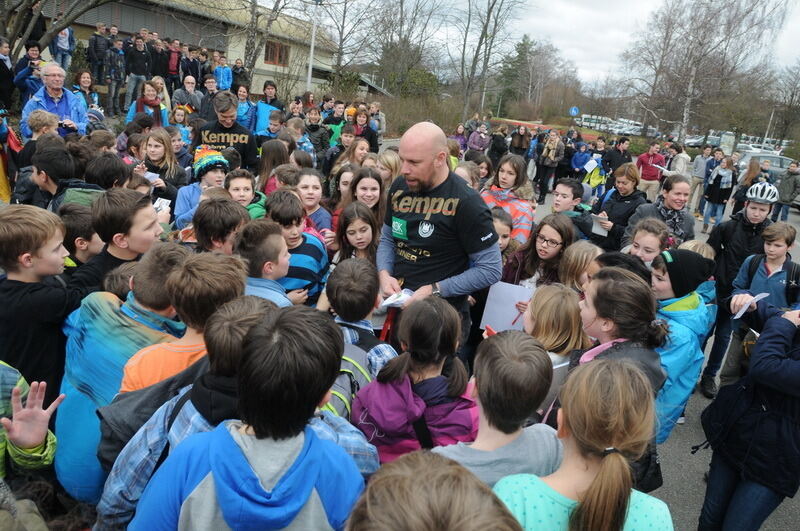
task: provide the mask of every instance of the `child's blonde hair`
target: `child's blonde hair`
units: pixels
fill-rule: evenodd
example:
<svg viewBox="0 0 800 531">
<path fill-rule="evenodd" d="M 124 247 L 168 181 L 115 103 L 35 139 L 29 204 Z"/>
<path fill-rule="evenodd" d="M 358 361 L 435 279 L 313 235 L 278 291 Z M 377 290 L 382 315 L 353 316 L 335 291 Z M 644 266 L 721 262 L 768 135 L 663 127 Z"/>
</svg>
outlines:
<svg viewBox="0 0 800 531">
<path fill-rule="evenodd" d="M 28 117 L 27 120 L 28 125 L 32 132 L 36 133 L 40 132 L 43 128 L 48 127 L 52 128 L 54 130 L 58 125 L 59 119 L 58 115 L 41 109 L 38 109 L 31 112 Z"/>
<path fill-rule="evenodd" d="M 584 274 L 593 260 L 603 252 L 599 247 L 587 240 L 580 240 L 567 247 L 559 263 L 559 280 L 566 286 L 578 292 L 583 292 L 580 280 L 582 275 Z"/>
<path fill-rule="evenodd" d="M 708 244 L 699 240 L 689 240 L 679 245 L 678 249 L 693 251 L 708 259 L 715 260 L 716 253 L 713 248 Z"/>
<path fill-rule="evenodd" d="M 159 128 L 151 131 L 147 136 L 147 141 L 152 139 L 160 144 L 164 147 L 164 158 L 158 163 L 155 161 L 149 161 L 161 168 L 166 168 L 166 177 L 174 177 L 178 170 L 179 166 L 173 150 L 169 134 L 163 128 Z M 145 153 L 139 153 L 139 158 L 146 158 L 146 142 L 145 144 Z"/>
<path fill-rule="evenodd" d="M 785 222 L 776 222 L 765 228 L 761 235 L 764 242 L 774 242 L 779 240 L 783 240 L 789 248 L 792 246 L 795 240 L 797 233 L 796 228 Z"/>
<path fill-rule="evenodd" d="M 28 253 L 36 255 L 43 246 L 55 235 L 60 232 L 62 236 L 66 233 L 63 222 L 56 214 L 41 208 L 30 205 L 17 204 L 0 208 L 0 266 L 7 271 L 19 271 L 19 256 Z"/>
<path fill-rule="evenodd" d="M 583 329 L 580 315 L 579 298 L 576 292 L 562 284 L 551 284 L 539 287 L 531 298 L 528 309 L 535 316 L 531 335 L 540 342 L 547 351 L 562 356 L 566 355 L 572 350 L 589 348 L 591 342 Z"/>
</svg>

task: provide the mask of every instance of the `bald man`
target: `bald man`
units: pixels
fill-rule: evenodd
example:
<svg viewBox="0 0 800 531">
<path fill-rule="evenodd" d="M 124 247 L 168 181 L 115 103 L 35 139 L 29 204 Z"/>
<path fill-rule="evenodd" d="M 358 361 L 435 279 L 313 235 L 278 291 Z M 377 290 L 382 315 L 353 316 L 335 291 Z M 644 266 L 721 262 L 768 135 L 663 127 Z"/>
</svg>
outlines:
<svg viewBox="0 0 800 531">
<path fill-rule="evenodd" d="M 41 109 L 57 115 L 59 119 L 58 133 L 63 136 L 73 132 L 85 134 L 87 121 L 86 105 L 83 99 L 68 90 L 64 90 L 65 70 L 55 63 L 47 63 L 42 69 L 41 74 L 43 85 L 39 90 L 35 92 L 24 106 L 20 123 L 21 132 L 28 139 L 32 134 L 27 122 L 28 117 L 33 110 Z"/>
<path fill-rule="evenodd" d="M 438 126 L 422 121 L 408 129 L 401 139 L 399 149 L 402 179 L 395 179 L 389 191 L 389 199 L 377 256 L 382 291 L 385 297 L 406 288 L 414 290 L 412 301 L 433 295 L 446 298 L 462 314 L 462 339 L 469 333 L 470 323 L 467 296 L 499 281 L 501 274 L 501 257 L 490 211 L 480 196 L 449 169 L 446 136 Z"/>
</svg>

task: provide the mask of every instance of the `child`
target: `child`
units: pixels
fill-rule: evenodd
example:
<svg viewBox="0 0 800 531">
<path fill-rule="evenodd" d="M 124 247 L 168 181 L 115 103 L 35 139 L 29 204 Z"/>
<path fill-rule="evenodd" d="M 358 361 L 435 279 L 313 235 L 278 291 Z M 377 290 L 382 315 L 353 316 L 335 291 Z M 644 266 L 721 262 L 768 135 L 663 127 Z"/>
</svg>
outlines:
<svg viewBox="0 0 800 531">
<path fill-rule="evenodd" d="M 519 331 L 506 331 L 485 340 L 479 346 L 475 359 L 474 374 L 475 395 L 479 417 L 478 433 L 473 443 L 459 442 L 453 445 L 434 448 L 434 452 L 459 462 L 490 487 L 508 474 L 527 473 L 543 476 L 553 474 L 561 463 L 562 449 L 554 429 L 544 424 L 534 424 L 524 429 L 526 422 L 542 403 L 551 385 L 553 374 L 552 364 L 545 351 L 533 338 Z"/>
<path fill-rule="evenodd" d="M 343 348 L 341 332 L 327 316 L 309 308 L 294 307 L 271 313 L 246 336 L 237 375 L 239 421 L 224 421 L 213 431 L 194 435 L 175 448 L 144 490 L 129 530 L 179 528 L 179 521 L 205 521 L 210 528 L 269 528 L 290 526 L 305 529 L 342 528 L 364 484 L 358 469 L 344 451 L 333 442 L 321 440 L 308 425 L 317 407 L 328 402 L 331 387 L 338 376 Z M 212 490 L 202 485 L 216 485 Z"/>
<path fill-rule="evenodd" d="M 144 388 L 163 380 L 187 368 L 207 353 L 202 335 L 207 320 L 217 307 L 244 294 L 246 270 L 240 259 L 219 253 L 204 253 L 191 256 L 167 276 L 164 288 L 177 315 L 186 326 L 186 333 L 178 340 L 145 348 L 136 353 L 125 365 L 120 392 L 126 392 Z"/>
<path fill-rule="evenodd" d="M 132 167 L 138 166 L 144 158 L 145 154 L 145 144 L 147 136 L 146 134 L 133 133 L 127 139 L 125 155 L 121 157 L 125 164 Z"/>
<path fill-rule="evenodd" d="M 22 169 L 31 165 L 31 159 L 36 151 L 37 141 L 40 136 L 50 133 L 57 133 L 59 119 L 58 115 L 49 112 L 41 109 L 38 109 L 31 112 L 28 116 L 28 126 L 32 132 L 32 138 L 26 142 L 21 150 L 16 155 L 16 163 L 18 168 Z M 19 178 L 16 185 L 19 186 Z"/>
<path fill-rule="evenodd" d="M 282 235 L 282 230 L 279 224 L 264 219 L 260 219 L 246 224 L 236 237 L 235 253 L 246 261 L 248 269 L 245 292 L 248 295 L 255 295 L 271 301 L 279 307 L 287 307 L 293 304 L 287 296 L 286 289 L 277 281 L 288 274 L 290 256 L 287 245 Z"/>
<path fill-rule="evenodd" d="M 197 245 L 196 252 L 216 252 L 232 256 L 236 236 L 239 231 L 250 219 L 247 210 L 229 197 L 212 197 L 213 192 L 221 192 L 227 194 L 223 188 L 209 188 L 202 193 L 209 199 L 202 199 L 192 219 L 192 226 Z"/>
<path fill-rule="evenodd" d="M 562 389 L 558 434 L 564 445 L 564 458 L 557 472 L 544 477 L 523 474 L 506 477 L 495 484 L 494 491 L 506 504 L 525 529 L 613 529 L 634 528 L 634 521 L 651 529 L 672 530 L 672 522 L 667 504 L 633 489 L 633 477 L 628 460 L 636 460 L 646 451 L 654 428 L 654 416 L 651 386 L 640 370 L 630 362 L 614 360 L 601 360 L 580 367 L 572 373 Z"/>
<path fill-rule="evenodd" d="M 614 172 L 614 188 L 602 196 L 598 196 L 592 210 L 594 214 L 605 217 L 607 221 L 600 222 L 601 226 L 609 232 L 604 236 L 592 233 L 590 239 L 607 251 L 615 251 L 620 249 L 622 245 L 622 239 L 631 217 L 639 206 L 647 202 L 646 194 L 637 188 L 640 181 L 639 169 L 632 163 L 623 163 Z M 604 175 L 600 181 L 599 188 L 605 181 Z M 602 164 L 597 167 L 602 168 Z"/>
<path fill-rule="evenodd" d="M 356 531 L 366 529 L 424 529 L 434 522 L 440 530 L 479 531 L 490 529 L 497 531 L 516 531 L 520 529 L 519 524 L 506 507 L 483 482 L 455 461 L 430 452 L 414 452 L 381 467 L 368 484 L 364 493 L 355 506 L 347 523 L 346 531 Z M 402 498 L 403 504 L 397 503 Z"/>
<path fill-rule="evenodd" d="M 322 171 L 323 175 L 330 176 L 335 167 L 341 166 L 339 158 L 352 145 L 355 138 L 355 128 L 350 124 L 345 124 L 341 129 L 341 134 L 339 138 L 339 143 L 329 148 L 326 152 L 322 167 Z"/>
<path fill-rule="evenodd" d="M 592 233 L 592 220 L 591 215 L 582 203 L 582 199 L 584 194 L 584 189 L 581 183 L 574 179 L 559 179 L 556 183 L 553 193 L 553 204 L 552 209 L 554 214 L 562 214 L 568 217 L 574 225 L 576 235 L 575 239 L 588 239 Z"/>
<path fill-rule="evenodd" d="M 554 366 L 562 364 L 568 361 L 568 355 L 574 350 L 587 348 L 590 344 L 589 338 L 583 330 L 580 317 L 579 298 L 574 291 L 561 284 L 553 284 L 541 287 L 535 291 L 523 316 L 523 325 L 524 331 L 538 341 L 548 353 Z"/>
<path fill-rule="evenodd" d="M 776 308 L 793 309 L 798 302 L 800 286 L 800 266 L 791 260 L 788 251 L 792 248 L 797 234 L 794 227 L 784 222 L 769 225 L 762 233 L 764 244 L 764 253 L 749 256 L 743 263 L 733 283 L 733 289 L 736 293 L 742 290 L 755 294 L 770 293 L 767 302 Z M 742 343 L 749 329 L 745 326 L 735 322 L 733 335 L 720 374 L 720 387 L 735 383 L 745 372 L 746 361 L 743 355 Z"/>
<path fill-rule="evenodd" d="M 338 230 L 340 225 L 339 220 L 340 216 L 345 205 L 351 202 L 350 186 L 355 175 L 359 170 L 358 165 L 345 164 L 339 168 L 337 172 L 329 178 L 330 198 L 327 203 L 327 208 L 333 212 L 331 221 L 332 229 L 329 231 L 323 231 L 326 245 L 335 244 L 335 234 Z"/>
<path fill-rule="evenodd" d="M 183 168 L 179 165 L 174 153 L 171 137 L 163 128 L 154 130 L 148 135 L 145 146 L 145 167 L 147 172 L 144 176 L 153 183 L 153 197 L 169 200 L 171 209 L 175 210 L 175 203 L 179 189 L 188 184 L 188 178 Z"/>
<path fill-rule="evenodd" d="M 733 169 L 733 161 L 729 156 L 720 161 L 720 165 L 713 169 L 705 186 L 703 198 L 708 202 L 704 215 L 702 232 L 707 234 L 710 218 L 715 218 L 715 226 L 720 224 L 725 208 L 730 197 L 734 186 Z"/>
<path fill-rule="evenodd" d="M 268 127 L 260 131 L 256 131 L 255 134 L 259 136 L 259 141 L 263 143 L 263 142 L 268 140 L 277 139 L 278 135 L 283 130 L 283 112 L 279 110 L 272 110 L 268 116 Z"/>
<path fill-rule="evenodd" d="M 520 198 L 516 193 L 519 188 L 528 182 L 525 169 L 525 161 L 520 155 L 506 154 L 500 160 L 493 184 L 490 188 L 481 192 L 481 196 L 486 204 L 491 208 L 498 206 L 509 212 L 513 220 L 514 226 L 511 237 L 522 245 L 528 241 L 533 223 L 534 212 L 529 201 Z"/>
<path fill-rule="evenodd" d="M 644 218 L 637 223 L 633 230 L 633 237 L 632 242 L 627 252 L 631 255 L 637 257 L 650 269 L 652 262 L 662 251 L 666 250 L 670 247 L 672 239 L 666 224 L 662 221 L 655 218 Z"/>
<path fill-rule="evenodd" d="M 222 156 L 225 158 L 228 164 L 230 171 L 241 169 L 241 156 L 235 147 L 227 147 L 221 151 Z"/>
<path fill-rule="evenodd" d="M 312 160 L 312 167 L 316 166 L 316 152 L 314 146 L 311 142 L 306 132 L 305 124 L 302 118 L 290 118 L 286 124 L 286 129 L 292 136 L 296 144 L 297 149 L 310 155 Z"/>
<path fill-rule="evenodd" d="M 698 293 L 696 289 L 714 273 L 714 262 L 694 252 L 685 250 L 663 251 L 652 263 L 652 288 L 658 302 L 658 317 L 666 321 L 670 331 L 665 345 L 656 349 L 661 358 L 661 363 L 667 374 L 667 379 L 656 398 L 656 410 L 658 418 L 658 428 L 656 442 L 660 444 L 666 441 L 691 394 L 701 370 L 704 358 L 701 344 L 711 330 L 714 319 L 713 308 L 706 305 L 711 300 L 705 300 L 701 295 L 708 297 L 707 293 Z"/>
<path fill-rule="evenodd" d="M 342 329 L 345 343 L 357 345 L 367 353 L 368 369 L 371 379 L 376 378 L 385 365 L 398 356 L 393 347 L 375 337 L 371 320 L 372 312 L 380 303 L 378 273 L 375 265 L 366 260 L 352 258 L 343 261 L 331 274 L 326 285 L 325 292 L 331 308 L 336 315 L 335 320 Z"/>
<path fill-rule="evenodd" d="M 300 171 L 297 187 L 298 192 L 301 199 L 306 216 L 311 219 L 316 229 L 320 231 L 327 230 L 331 230 L 331 214 L 324 208 L 320 204 L 322 196 L 322 177 L 320 173 L 313 169 L 309 168 L 305 168 Z"/>
<path fill-rule="evenodd" d="M 277 182 L 274 173 L 276 167 L 290 163 L 288 151 L 284 145 L 279 140 L 268 140 L 261 145 L 261 155 L 258 170 L 258 190 L 264 192 L 267 196 L 277 188 Z"/>
<path fill-rule="evenodd" d="M 67 280 L 80 267 L 102 251 L 104 244 L 92 226 L 92 213 L 90 207 L 74 203 L 68 203 L 61 206 L 59 210 L 59 216 L 65 227 L 65 232 L 63 245 L 69 253 L 64 262 L 64 274 Z"/>
<path fill-rule="evenodd" d="M 587 173 L 584 167 L 592 157 L 591 153 L 588 150 L 587 144 L 583 142 L 576 142 L 576 150 L 570 161 L 572 172 L 571 177 L 581 182 L 586 174 Z"/>
<path fill-rule="evenodd" d="M 101 251 L 73 273 L 71 282 L 91 290 L 98 289 L 103 276 L 109 271 L 124 263 L 138 259 L 140 255 L 148 251 L 154 243 L 158 241 L 163 229 L 158 220 L 158 216 L 149 197 L 125 188 L 112 188 L 98 197 L 92 205 L 92 225 L 105 246 Z"/>
<path fill-rule="evenodd" d="M 190 131 L 187 118 L 187 111 L 185 107 L 179 105 L 169 113 L 169 126 L 177 129 L 184 144 L 189 145 L 191 144 Z"/>
<path fill-rule="evenodd" d="M 477 413 L 473 399 L 466 395 L 467 373 L 460 359 L 455 357 L 460 335 L 460 316 L 450 304 L 438 297 L 429 297 L 413 303 L 405 309 L 398 329 L 397 336 L 404 353 L 390 361 L 379 373 L 377 379 L 358 392 L 353 404 L 351 418 L 354 423 L 378 449 L 381 463 L 389 462 L 404 454 L 423 448 L 474 440 L 477 428 Z M 447 377 L 442 373 L 445 363 L 451 364 Z"/>
<path fill-rule="evenodd" d="M 222 157 L 221 153 L 212 149 L 208 146 L 198 146 L 194 156 L 193 175 L 196 182 L 184 187 L 179 190 L 175 204 L 175 227 L 182 230 L 191 220 L 197 208 L 202 190 L 210 187 L 223 185 L 226 174 L 229 170 L 227 160 Z"/>
<path fill-rule="evenodd" d="M 324 159 L 325 153 L 330 146 L 330 129 L 321 123 L 321 117 L 319 108 L 315 106 L 309 108 L 306 112 L 306 131 L 309 140 L 314 148 L 316 155 L 316 159 L 319 163 L 318 166 L 322 168 L 322 162 Z"/>
<path fill-rule="evenodd" d="M 110 153 L 116 155 L 116 138 L 112 132 L 104 129 L 98 129 L 93 131 L 88 135 L 85 138 L 93 149 L 101 153 Z"/>
<path fill-rule="evenodd" d="M 188 142 L 183 141 L 181 130 L 177 127 L 173 126 L 169 126 L 164 128 L 168 135 L 171 141 L 172 150 L 178 163 L 178 165 L 184 169 L 188 176 L 190 175 L 192 163 L 192 157 L 187 148 Z"/>
<path fill-rule="evenodd" d="M 477 191 L 480 186 L 480 171 L 477 165 L 471 161 L 464 161 L 459 163 L 453 171 L 467 183 L 467 186 Z"/>
<path fill-rule="evenodd" d="M 345 164 L 354 164 L 359 166 L 363 164 L 369 151 L 369 142 L 362 137 L 356 137 L 351 143 L 343 152 L 336 162 L 332 169 L 333 173 L 337 171 L 339 166 Z"/>
<path fill-rule="evenodd" d="M 559 264 L 559 278 L 562 284 L 572 289 L 582 296 L 584 287 L 592 277 L 599 267 L 594 263 L 594 259 L 602 253 L 602 249 L 586 240 L 580 240 L 567 247 Z"/>
<path fill-rule="evenodd" d="M 74 178 L 75 169 L 72 158 L 68 151 L 62 148 L 53 147 L 38 150 L 32 157 L 32 166 L 31 181 L 41 190 L 48 193 L 52 197 L 47 205 L 47 209 L 52 212 L 57 212 L 63 201 L 68 189 L 79 189 L 94 192 L 101 192 L 102 188 L 96 185 L 87 183 L 82 179 Z"/>
<path fill-rule="evenodd" d="M 361 258 L 375 264 L 380 233 L 378 221 L 371 209 L 363 203 L 357 201 L 350 204 L 342 211 L 338 229 L 336 233 L 337 251 L 332 260 L 331 271 L 341 262 L 351 258 Z"/>
<path fill-rule="evenodd" d="M 744 209 L 726 221 L 715 225 L 707 241 L 716 253 L 716 267 L 714 273 L 716 281 L 716 296 L 718 301 L 723 301 L 731 295 L 734 281 L 745 259 L 751 255 L 761 253 L 765 245 L 761 234 L 771 223 L 768 217 L 773 204 L 778 200 L 779 194 L 774 186 L 766 182 L 753 184 L 748 190 Z M 715 378 L 725 356 L 732 331 L 732 320 L 727 304 L 721 304 L 718 310 L 712 348 L 700 382 L 700 392 L 708 398 L 714 398 L 717 388 Z"/>
<path fill-rule="evenodd" d="M 232 198 L 247 209 L 249 214 L 252 219 L 259 219 L 265 217 L 266 213 L 265 202 L 267 197 L 261 192 L 254 192 L 255 188 L 255 178 L 252 173 L 247 170 L 240 169 L 230 171 L 226 176 L 224 183 L 224 188 L 230 193 Z"/>
<path fill-rule="evenodd" d="M 95 292 L 84 298 L 79 308 L 70 314 L 63 327 L 67 340 L 67 359 L 64 378 L 60 385 L 67 397 L 56 420 L 56 432 L 61 443 L 56 450 L 56 472 L 60 482 L 71 496 L 90 503 L 96 503 L 101 493 L 105 475 L 96 456 L 96 451 L 100 438 L 100 422 L 94 410 L 110 403 L 119 390 L 125 363 L 139 350 L 158 343 L 177 339 L 184 334 L 185 326 L 175 319 L 175 312 L 163 287 L 164 279 L 190 255 L 189 251 L 176 244 L 155 244 L 143 257 L 128 284 L 132 286 L 132 291 L 124 301 L 106 292 Z"/>
<path fill-rule="evenodd" d="M 498 245 L 501 252 L 502 263 L 505 265 L 510 257 L 519 249 L 521 245 L 518 241 L 511 238 L 511 233 L 513 226 L 513 221 L 510 214 L 500 207 L 494 207 L 491 209 L 495 231 L 498 235 Z"/>
<path fill-rule="evenodd" d="M 386 208 L 386 195 L 383 186 L 383 182 L 378 171 L 372 168 L 362 167 L 354 175 L 350 181 L 346 191 L 338 205 L 337 211 L 351 203 L 358 201 L 368 206 L 372 211 L 376 219 L 383 220 Z M 334 213 L 334 222 L 338 222 L 338 214 Z M 336 223 L 332 226 L 337 227 L 339 223 Z"/>
<path fill-rule="evenodd" d="M 219 63 L 213 71 L 214 76 L 217 82 L 218 90 L 223 91 L 230 90 L 233 77 L 231 68 L 227 64 L 227 58 L 222 54 L 219 59 Z"/>
<path fill-rule="evenodd" d="M 328 272 L 328 262 L 327 253 L 321 240 L 303 231 L 306 220 L 305 211 L 298 197 L 288 191 L 277 191 L 267 197 L 267 208 L 269 218 L 281 225 L 283 236 L 291 253 L 289 273 L 280 282 L 288 292 L 299 290 L 302 296 L 292 301 L 313 305 L 322 291 Z"/>
</svg>

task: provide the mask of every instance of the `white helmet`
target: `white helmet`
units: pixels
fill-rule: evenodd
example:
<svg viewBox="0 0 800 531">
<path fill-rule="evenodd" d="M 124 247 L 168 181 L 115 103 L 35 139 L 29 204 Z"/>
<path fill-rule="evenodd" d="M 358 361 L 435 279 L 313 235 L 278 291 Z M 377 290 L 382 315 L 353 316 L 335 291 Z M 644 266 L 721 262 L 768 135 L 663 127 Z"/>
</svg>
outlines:
<svg viewBox="0 0 800 531">
<path fill-rule="evenodd" d="M 766 204 L 773 204 L 778 200 L 779 194 L 777 188 L 768 182 L 760 182 L 752 185 L 747 191 L 746 196 L 747 201 Z"/>
</svg>

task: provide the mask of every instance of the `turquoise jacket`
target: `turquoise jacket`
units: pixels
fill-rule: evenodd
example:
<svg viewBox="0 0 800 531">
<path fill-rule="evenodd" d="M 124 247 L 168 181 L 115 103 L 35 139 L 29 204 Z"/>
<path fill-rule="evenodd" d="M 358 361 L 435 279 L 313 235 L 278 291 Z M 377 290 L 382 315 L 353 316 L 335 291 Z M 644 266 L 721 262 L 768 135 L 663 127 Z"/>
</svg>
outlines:
<svg viewBox="0 0 800 531">
<path fill-rule="evenodd" d="M 683 410 L 699 377 L 704 360 L 704 356 L 701 346 L 715 320 L 716 308 L 713 304 L 713 282 L 701 284 L 698 290 L 683 297 L 658 301 L 657 317 L 666 321 L 669 328 L 669 334 L 664 345 L 655 349 L 661 358 L 661 364 L 666 373 L 667 378 L 655 401 L 657 419 L 656 442 L 660 444 L 666 441 Z"/>
</svg>

